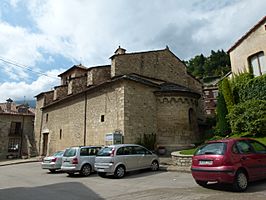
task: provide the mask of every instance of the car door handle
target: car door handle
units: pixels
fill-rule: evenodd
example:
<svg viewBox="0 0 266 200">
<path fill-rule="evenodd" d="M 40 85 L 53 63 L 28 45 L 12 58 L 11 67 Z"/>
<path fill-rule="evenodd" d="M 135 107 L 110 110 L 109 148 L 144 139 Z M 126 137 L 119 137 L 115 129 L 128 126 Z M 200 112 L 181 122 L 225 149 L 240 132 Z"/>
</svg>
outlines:
<svg viewBox="0 0 266 200">
<path fill-rule="evenodd" d="M 247 160 L 247 157 L 241 157 L 241 159 L 242 161 Z"/>
</svg>

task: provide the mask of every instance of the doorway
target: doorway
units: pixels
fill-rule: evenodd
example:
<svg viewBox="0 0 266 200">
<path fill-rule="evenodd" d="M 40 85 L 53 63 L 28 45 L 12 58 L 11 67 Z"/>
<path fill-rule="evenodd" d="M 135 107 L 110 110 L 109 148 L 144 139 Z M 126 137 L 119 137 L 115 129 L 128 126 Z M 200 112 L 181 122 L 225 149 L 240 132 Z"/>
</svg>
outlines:
<svg viewBox="0 0 266 200">
<path fill-rule="evenodd" d="M 46 156 L 47 152 L 48 142 L 48 137 L 49 133 L 44 133 L 43 136 L 43 145 L 42 152 L 42 156 Z"/>
</svg>

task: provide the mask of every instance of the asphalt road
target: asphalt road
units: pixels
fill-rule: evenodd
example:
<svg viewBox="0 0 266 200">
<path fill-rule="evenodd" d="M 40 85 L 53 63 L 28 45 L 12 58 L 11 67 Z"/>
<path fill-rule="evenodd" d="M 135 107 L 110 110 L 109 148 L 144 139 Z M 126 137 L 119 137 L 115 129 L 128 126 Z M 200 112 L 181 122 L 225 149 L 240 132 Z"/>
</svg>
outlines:
<svg viewBox="0 0 266 200">
<path fill-rule="evenodd" d="M 159 171 L 157 172 L 144 171 L 131 173 L 122 179 L 104 178 L 98 177 L 97 174 L 93 174 L 89 177 L 83 177 L 77 176 L 73 177 L 69 177 L 65 174 L 60 172 L 52 174 L 40 168 L 40 163 L 27 163 L 0 167 L 0 200 L 84 200 L 104 199 L 117 200 L 124 200 L 128 199 L 132 200 L 150 200 L 165 199 L 170 200 L 174 199 L 183 200 L 197 200 L 201 199 L 208 200 L 245 200 L 249 199 L 256 200 L 266 200 L 266 181 L 252 183 L 249 188 L 245 193 L 236 193 L 231 191 L 228 187 L 224 186 L 214 185 L 208 189 L 197 186 L 190 173 L 170 172 Z"/>
</svg>

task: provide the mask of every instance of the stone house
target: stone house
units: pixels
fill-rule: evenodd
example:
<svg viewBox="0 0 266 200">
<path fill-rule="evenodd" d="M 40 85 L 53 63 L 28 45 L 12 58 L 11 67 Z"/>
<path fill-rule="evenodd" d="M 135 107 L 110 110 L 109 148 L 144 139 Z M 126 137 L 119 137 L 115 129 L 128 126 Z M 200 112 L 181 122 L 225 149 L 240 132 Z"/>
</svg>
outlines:
<svg viewBox="0 0 266 200">
<path fill-rule="evenodd" d="M 11 157 L 32 156 L 36 153 L 36 149 L 34 135 L 34 109 L 29 108 L 27 104 L 17 105 L 9 98 L 6 103 L 0 103 L 0 159 L 5 159 Z"/>
<path fill-rule="evenodd" d="M 222 77 L 214 77 L 212 81 L 206 82 L 203 85 L 203 94 L 205 113 L 207 117 L 215 117 L 216 113 L 216 109 L 218 93 L 218 83 L 221 78 Z"/>
<path fill-rule="evenodd" d="M 156 146 L 162 146 L 169 150 L 177 149 L 189 145 L 199 139 L 198 121 L 204 121 L 204 116 L 202 106 L 202 83 L 187 73 L 186 66 L 166 46 L 166 49 L 144 52 L 126 53 L 125 49 L 119 47 L 111 58 L 111 65 L 98 66 L 88 68 L 81 65 L 75 65 L 58 76 L 61 78 L 61 85 L 55 87 L 54 90 L 43 92 L 37 95 L 35 126 L 35 135 L 38 149 L 41 155 L 49 154 L 57 150 L 76 145 L 106 145 L 106 134 L 111 133 L 120 133 L 123 137 L 123 143 L 136 143 L 138 138 L 142 137 L 145 134 L 156 134 Z"/>
<path fill-rule="evenodd" d="M 234 74 L 238 74 L 242 72 L 250 72 L 257 76 L 261 75 L 266 73 L 266 61 L 265 57 L 266 49 L 266 16 L 265 16 L 255 25 L 235 43 L 228 51 L 230 56 L 232 72 Z"/>
<path fill-rule="evenodd" d="M 225 78 L 231 78 L 232 74 L 232 72 L 231 71 L 222 77 L 218 76 L 214 77 L 209 77 L 205 78 L 205 81 L 203 78 L 203 92 L 204 108 L 206 117 L 215 117 L 216 113 L 216 109 L 218 97 L 219 90 L 218 88 L 219 82 L 223 80 Z M 208 79 L 211 81 L 206 81 L 206 79 Z"/>
</svg>

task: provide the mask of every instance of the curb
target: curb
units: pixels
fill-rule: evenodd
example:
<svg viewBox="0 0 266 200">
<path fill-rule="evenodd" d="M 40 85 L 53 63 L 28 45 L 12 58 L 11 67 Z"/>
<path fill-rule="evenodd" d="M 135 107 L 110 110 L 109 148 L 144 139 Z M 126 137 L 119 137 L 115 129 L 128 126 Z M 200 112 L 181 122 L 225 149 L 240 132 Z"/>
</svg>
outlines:
<svg viewBox="0 0 266 200">
<path fill-rule="evenodd" d="M 15 160 L 11 161 L 13 160 L 7 161 L 0 161 L 0 167 L 3 166 L 13 165 L 20 164 L 35 162 L 40 162 L 39 158 L 35 158 L 37 159 L 28 159 L 22 160 L 24 159 L 19 160 Z"/>
<path fill-rule="evenodd" d="M 187 173 L 191 173 L 190 167 L 181 167 L 174 165 L 160 164 L 159 170 L 162 171 L 180 172 Z M 32 158 L 30 159 L 26 159 L 14 160 L 0 161 L 0 167 L 3 166 L 13 165 L 29 163 L 34 162 L 41 162 L 40 158 Z"/>
<path fill-rule="evenodd" d="M 160 171 L 165 171 L 178 172 L 191 173 L 190 167 L 179 167 L 175 165 L 160 165 Z"/>
</svg>

